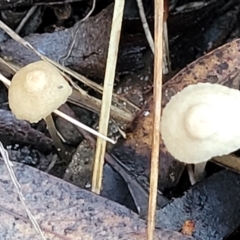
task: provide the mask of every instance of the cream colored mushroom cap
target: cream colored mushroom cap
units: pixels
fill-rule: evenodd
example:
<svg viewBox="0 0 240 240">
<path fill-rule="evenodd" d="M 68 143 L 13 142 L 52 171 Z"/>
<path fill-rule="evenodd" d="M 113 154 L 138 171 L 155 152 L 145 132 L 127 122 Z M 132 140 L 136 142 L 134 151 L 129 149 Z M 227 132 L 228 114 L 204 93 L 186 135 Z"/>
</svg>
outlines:
<svg viewBox="0 0 240 240">
<path fill-rule="evenodd" d="M 163 110 L 161 122 L 161 134 L 165 145 L 170 154 L 176 159 L 182 162 L 189 163 L 198 163 L 210 160 L 213 157 L 228 154 L 240 148 L 240 91 L 216 84 L 204 83 L 198 83 L 198 84 L 188 86 L 171 98 L 169 102 Z"/>
<path fill-rule="evenodd" d="M 63 77 L 58 69 L 50 64 L 44 61 L 38 61 L 27 65 L 19 70 L 14 76 L 12 80 L 11 85 L 9 89 L 9 104 L 10 108 L 15 116 L 19 119 L 28 121 L 33 123 L 37 122 L 43 118 L 47 117 L 50 113 L 60 107 L 67 99 L 72 93 L 72 89 L 67 82 Z"/>
</svg>

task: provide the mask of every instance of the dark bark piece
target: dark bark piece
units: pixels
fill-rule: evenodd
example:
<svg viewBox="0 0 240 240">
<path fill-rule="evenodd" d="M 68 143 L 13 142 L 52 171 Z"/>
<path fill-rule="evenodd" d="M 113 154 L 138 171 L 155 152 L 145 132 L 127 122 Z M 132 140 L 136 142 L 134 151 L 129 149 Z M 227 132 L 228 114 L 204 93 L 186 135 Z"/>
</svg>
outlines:
<svg viewBox="0 0 240 240">
<path fill-rule="evenodd" d="M 53 60 L 63 62 L 65 66 L 67 66 L 76 71 L 87 76 L 92 76 L 101 78 L 104 76 L 109 42 L 113 9 L 113 5 L 112 4 L 95 16 L 89 18 L 83 22 L 77 22 L 74 27 L 53 33 L 35 34 L 23 38 L 36 48 L 39 52 Z M 142 34 L 137 41 L 131 37 L 122 38 L 121 40 L 124 45 L 124 49 L 120 49 L 118 65 L 118 71 L 132 71 L 143 67 L 142 55 L 144 50 L 146 47 L 146 42 L 144 37 Z M 9 57 L 20 66 L 24 66 L 29 63 L 39 60 L 39 57 L 33 52 L 14 40 L 8 40 L 5 42 L 0 43 L 0 51 L 2 56 Z M 64 56 L 66 56 L 74 39 L 75 36 L 75 41 L 70 56 L 64 61 Z"/>
<path fill-rule="evenodd" d="M 239 4 L 239 0 L 233 0 L 229 1 L 211 1 L 211 4 L 204 7 L 199 11 L 200 15 L 195 11 L 191 11 L 187 13 L 177 14 L 173 16 L 174 22 L 172 22 L 171 15 L 168 20 L 169 25 L 169 32 L 170 36 L 174 36 L 170 33 L 172 32 L 170 28 L 174 28 L 175 36 L 178 35 L 178 38 L 175 38 L 170 44 L 171 53 L 172 59 L 172 69 L 181 69 L 196 59 L 196 55 L 201 56 L 213 49 L 222 45 L 236 37 L 236 26 L 238 26 L 238 16 L 240 11 Z M 192 19 L 187 18 L 189 13 L 192 17 Z M 184 20 L 186 25 L 182 24 Z"/>
<path fill-rule="evenodd" d="M 70 56 L 64 63 L 66 65 L 84 74 L 98 76 L 103 76 L 105 67 L 111 23 L 113 8 L 111 5 L 95 16 L 87 19 L 81 23 L 77 22 L 73 28 L 66 29 L 62 31 L 58 31 L 53 33 L 37 34 L 30 35 L 24 39 L 34 46 L 39 52 L 56 61 L 60 60 L 60 57 L 67 55 L 70 46 L 75 34 L 76 39 Z M 23 66 L 34 61 L 39 60 L 39 57 L 33 52 L 14 40 L 9 40 L 0 44 L 1 55 L 10 57 L 21 66 Z"/>
<path fill-rule="evenodd" d="M 170 12 L 168 19 L 169 34 L 172 36 L 185 33 L 186 32 L 190 31 L 197 27 L 204 26 L 206 22 L 211 23 L 212 20 L 220 15 L 220 16 L 224 14 L 232 5 L 234 5 L 237 0 L 235 0 L 227 1 L 231 4 L 226 4 L 226 1 L 222 0 L 217 0 L 219 1 L 207 2 L 210 3 L 205 5 L 200 8 L 192 8 L 189 12 L 189 9 L 184 10 L 177 12 L 179 11 L 174 11 Z M 226 9 L 226 5 L 228 5 L 227 7 Z M 178 30 L 181 29 L 180 31 Z"/>
<path fill-rule="evenodd" d="M 119 239 L 128 240 L 146 240 L 146 225 L 144 221 L 139 219 L 139 217 L 128 209 L 118 204 L 94 194 L 78 188 L 59 179 L 28 166 L 14 163 L 14 170 L 21 185 L 21 187 L 27 206 L 41 226 L 46 237 L 50 239 L 84 239 L 115 240 Z M 0 216 L 2 220 L 0 226 L 0 239 L 38 239 L 38 233 L 36 233 L 26 216 L 26 212 L 17 197 L 15 189 L 10 179 L 5 165 L 0 161 L 0 189 L 2 194 L 0 196 Z M 183 236 L 180 233 L 167 230 L 156 230 L 154 240 L 189 240 L 193 238 Z"/>
<path fill-rule="evenodd" d="M 56 61 L 58 57 L 64 54 L 66 50 L 61 46 L 65 46 L 67 47 L 70 43 L 71 32 L 70 29 L 65 29 L 67 30 L 52 33 L 38 34 L 34 34 L 24 38 L 27 41 L 31 44 L 41 53 L 51 58 Z M 5 42 L 1 43 L 0 47 L 2 56 L 7 56 L 12 57 L 13 61 L 18 63 L 21 67 L 31 62 L 39 60 L 39 57 L 32 51 L 26 48 L 21 44 L 11 39 Z M 21 57 L 22 54 L 22 59 Z"/>
<path fill-rule="evenodd" d="M 16 143 L 21 144 L 28 144 L 39 150 L 44 153 L 50 152 L 53 148 L 53 143 L 52 139 L 40 132 L 31 127 L 31 125 L 26 121 L 19 120 L 9 111 L 4 110 L 0 109 L 0 141 L 2 141 L 6 144 L 12 144 Z"/>
<path fill-rule="evenodd" d="M 26 7 L 36 5 L 48 5 L 63 4 L 69 2 L 74 2 L 81 1 L 83 0 L 49 0 L 51 1 L 43 0 L 10 0 L 8 1 L 4 0 L 0 0 L 0 10 L 6 10 L 15 8 L 20 7 Z"/>
<path fill-rule="evenodd" d="M 240 224 L 240 179 L 240 175 L 236 173 L 226 170 L 225 170 L 215 174 L 204 181 L 196 185 L 186 192 L 182 198 L 176 199 L 170 204 L 157 212 L 157 227 L 163 229 L 167 228 L 176 231 L 180 231 L 185 221 L 190 220 L 195 225 L 193 233 L 193 237 L 198 240 L 222 240 L 233 232 Z"/>
</svg>

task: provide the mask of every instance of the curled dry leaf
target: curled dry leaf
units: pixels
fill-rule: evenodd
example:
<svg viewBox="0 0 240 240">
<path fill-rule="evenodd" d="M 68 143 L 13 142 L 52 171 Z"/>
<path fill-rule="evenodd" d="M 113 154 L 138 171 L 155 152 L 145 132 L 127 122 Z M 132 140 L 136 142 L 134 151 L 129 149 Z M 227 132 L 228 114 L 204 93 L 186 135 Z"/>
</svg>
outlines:
<svg viewBox="0 0 240 240">
<path fill-rule="evenodd" d="M 237 39 L 220 47 L 217 49 L 207 54 L 190 64 L 171 79 L 163 85 L 162 107 L 164 108 L 166 104 L 171 98 L 173 96 L 187 86 L 191 84 L 195 84 L 199 82 L 204 82 L 215 83 L 238 89 L 240 77 L 239 73 L 240 63 L 240 57 L 239 53 L 240 49 L 240 39 Z M 149 173 L 150 154 L 151 144 L 151 137 L 153 113 L 153 107 L 152 98 L 149 101 L 136 118 L 132 125 L 134 126 L 133 131 L 129 133 L 127 139 L 122 146 L 128 154 L 121 156 L 121 159 L 130 166 L 134 173 L 147 181 Z M 176 161 L 167 151 L 163 143 L 161 145 L 161 159 L 160 180 L 161 184 L 160 188 L 163 189 L 168 188 L 175 185 L 178 181 L 179 175 L 180 177 L 184 167 L 183 164 Z"/>
</svg>

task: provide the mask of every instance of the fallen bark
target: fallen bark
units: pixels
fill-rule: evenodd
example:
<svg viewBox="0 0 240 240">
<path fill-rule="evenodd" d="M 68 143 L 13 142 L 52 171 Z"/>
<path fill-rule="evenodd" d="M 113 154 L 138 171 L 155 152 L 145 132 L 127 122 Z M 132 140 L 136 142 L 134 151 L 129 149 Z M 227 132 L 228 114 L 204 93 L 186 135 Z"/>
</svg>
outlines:
<svg viewBox="0 0 240 240">
<path fill-rule="evenodd" d="M 39 150 L 44 153 L 48 152 L 49 153 L 53 148 L 53 143 L 52 139 L 48 137 L 39 131 L 31 127 L 30 123 L 26 121 L 16 119 L 16 117 L 9 111 L 4 110 L 0 109 L 0 141 L 2 141 L 6 144 L 16 144 L 14 143 L 23 144 L 28 144 Z"/>
<path fill-rule="evenodd" d="M 181 231 L 186 221 L 192 222 L 194 226 L 192 231 L 194 239 L 201 240 L 220 240 L 224 239 L 232 233 L 240 224 L 240 203 L 239 205 L 240 197 L 240 175 L 230 171 L 226 170 L 215 174 L 207 179 L 194 186 L 190 190 L 186 192 L 184 196 L 175 200 L 164 208 L 157 211 L 157 216 L 156 227 L 163 229 L 170 229 L 176 231 Z"/>
<path fill-rule="evenodd" d="M 45 0 L 30 0 L 32 1 L 26 0 L 12 0 L 10 1 L 0 0 L 0 10 L 7 10 L 20 7 L 28 7 L 36 5 L 51 5 L 62 4 L 72 2 L 83 1 L 81 0 L 53 0 L 49 1 Z"/>
<path fill-rule="evenodd" d="M 57 62 L 59 62 L 72 69 L 86 76 L 90 76 L 102 78 L 105 72 L 105 67 L 109 42 L 113 9 L 113 5 L 111 4 L 97 15 L 89 18 L 83 22 L 79 21 L 71 28 L 51 33 L 37 34 L 33 34 L 24 38 L 27 41 L 37 50 L 44 55 Z M 120 47 L 118 66 L 118 71 L 132 71 L 143 67 L 144 66 L 142 58 L 143 51 L 146 47 L 146 41 L 139 36 L 134 38 L 128 36 L 125 38 L 120 39 L 124 47 Z M 39 57 L 33 52 L 14 40 L 11 39 L 0 43 L 0 53 L 2 57 L 7 57 L 20 66 L 24 66 L 32 62 L 39 60 Z M 65 59 L 68 54 L 69 50 L 73 41 L 75 42 L 69 56 Z"/>
<path fill-rule="evenodd" d="M 68 47 L 70 47 L 72 41 L 76 38 L 71 54 L 64 64 L 74 69 L 74 66 L 80 72 L 85 73 L 89 75 L 93 74 L 96 76 L 102 76 L 106 60 L 112 15 L 112 5 L 101 12 L 101 13 L 94 17 L 91 17 L 82 23 L 77 22 L 73 28 L 66 29 L 62 31 L 57 31 L 52 33 L 38 34 L 34 34 L 24 38 L 27 41 L 35 47 L 39 52 L 57 62 L 61 60 L 61 56 L 67 55 L 68 51 Z M 33 52 L 14 40 L 8 40 L 5 42 L 0 44 L 1 55 L 11 57 L 13 61 L 22 66 L 35 61 L 39 60 L 39 57 Z"/>
<path fill-rule="evenodd" d="M 53 240 L 60 239 L 74 239 L 78 240 L 82 239 L 87 240 L 93 239 L 104 240 L 115 240 L 119 239 L 128 240 L 146 240 L 146 225 L 144 221 L 139 219 L 139 217 L 128 209 L 118 204 L 89 192 L 85 191 L 52 176 L 25 165 L 14 163 L 14 170 L 21 187 L 27 206 L 34 216 L 40 225 L 46 237 Z M 40 239 L 26 216 L 26 212 L 17 197 L 15 190 L 3 161 L 0 161 L 0 215 L 1 219 L 0 230 L 0 239 L 17 239 L 21 240 L 30 239 Z M 193 239 L 177 232 L 166 230 L 156 230 L 154 239 L 169 240 L 188 240 Z"/>
</svg>

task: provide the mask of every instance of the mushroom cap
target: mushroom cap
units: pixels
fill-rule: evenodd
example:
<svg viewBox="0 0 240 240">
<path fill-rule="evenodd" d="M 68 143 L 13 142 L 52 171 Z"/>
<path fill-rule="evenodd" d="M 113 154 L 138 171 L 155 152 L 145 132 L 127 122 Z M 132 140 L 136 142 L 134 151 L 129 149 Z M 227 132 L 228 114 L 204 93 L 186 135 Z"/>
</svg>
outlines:
<svg viewBox="0 0 240 240">
<path fill-rule="evenodd" d="M 43 118 L 47 117 L 53 111 L 63 104 L 72 93 L 72 89 L 67 82 L 63 77 L 58 69 L 49 63 L 44 61 L 38 61 L 27 65 L 19 70 L 14 76 L 12 80 L 11 85 L 9 89 L 9 104 L 10 108 L 15 116 L 19 119 L 28 121 L 32 123 L 37 122 Z"/>
<path fill-rule="evenodd" d="M 182 162 L 189 163 L 198 163 L 210 160 L 213 157 L 228 154 L 240 148 L 240 113 L 239 109 L 240 105 L 240 91 L 216 84 L 204 83 L 198 83 L 198 84 L 188 86 L 171 98 L 169 102 L 163 110 L 161 122 L 161 135 L 168 152 L 176 159 Z"/>
</svg>

